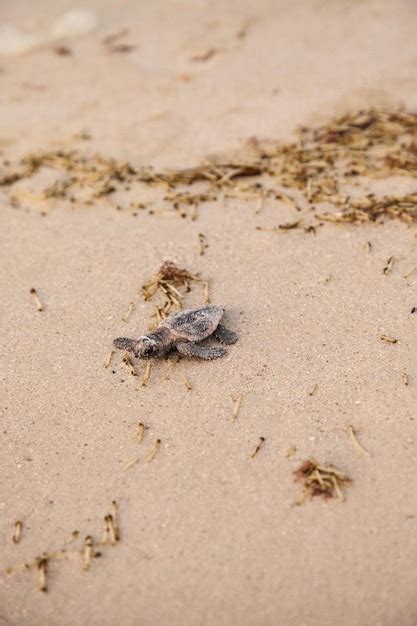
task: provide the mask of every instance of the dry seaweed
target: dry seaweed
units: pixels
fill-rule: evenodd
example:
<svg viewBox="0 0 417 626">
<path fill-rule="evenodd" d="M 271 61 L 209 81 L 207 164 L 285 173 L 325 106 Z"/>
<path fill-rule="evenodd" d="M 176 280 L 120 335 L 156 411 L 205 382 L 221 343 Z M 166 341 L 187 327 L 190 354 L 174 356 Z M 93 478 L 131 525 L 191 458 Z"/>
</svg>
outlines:
<svg viewBox="0 0 417 626">
<path fill-rule="evenodd" d="M 251 455 L 251 457 L 252 459 L 256 457 L 260 450 L 263 446 L 265 441 L 265 437 L 261 436 L 260 438 L 259 436 L 259 441 Z"/>
<path fill-rule="evenodd" d="M 308 459 L 302 463 L 298 469 L 294 471 L 295 481 L 303 481 L 303 491 L 297 503 L 301 505 L 307 498 L 311 498 L 315 496 L 321 496 L 326 499 L 337 498 L 343 501 L 344 499 L 341 489 L 350 485 L 352 481 L 348 476 L 332 466 L 321 466 L 313 459 Z"/>
<path fill-rule="evenodd" d="M 285 453 L 286 458 L 290 458 L 295 455 L 297 451 L 297 447 L 295 445 L 293 446 L 292 446 L 287 450 L 286 455 Z"/>
<path fill-rule="evenodd" d="M 147 462 L 151 462 L 155 457 L 160 447 L 161 443 L 161 439 L 157 439 L 149 451 L 147 456 L 145 460 Z"/>
<path fill-rule="evenodd" d="M 41 312 L 45 309 L 44 308 L 43 304 L 40 299 L 37 291 L 36 288 L 32 287 L 30 290 L 30 294 L 33 295 L 34 300 L 38 311 Z"/>
<path fill-rule="evenodd" d="M 159 295 L 161 303 L 156 305 L 153 315 L 155 319 L 152 328 L 175 311 L 182 308 L 185 293 L 190 292 L 192 282 L 204 282 L 195 275 L 192 274 L 185 269 L 181 269 L 174 263 L 170 261 L 166 261 L 162 265 L 157 274 L 142 286 L 142 294 L 145 301 L 148 301 Z"/>
<path fill-rule="evenodd" d="M 383 274 L 386 275 L 391 271 L 395 261 L 395 257 L 393 256 L 391 256 L 387 261 L 387 262 L 383 269 Z"/>
<path fill-rule="evenodd" d="M 148 361 L 145 366 L 145 370 L 141 381 L 141 385 L 142 387 L 146 387 L 149 381 L 150 373 L 152 365 L 151 361 Z"/>
<path fill-rule="evenodd" d="M 417 178 L 417 114 L 400 109 L 395 110 L 372 108 L 344 115 L 315 128 L 298 128 L 295 141 L 287 143 L 251 138 L 238 152 L 208 157 L 200 165 L 183 169 L 167 169 L 158 171 L 151 167 L 138 168 L 109 157 L 82 154 L 75 150 L 61 150 L 28 154 L 16 164 L 5 162 L 0 173 L 0 186 L 10 187 L 44 168 L 55 170 L 61 176 L 43 191 L 45 198 L 65 198 L 71 202 L 94 203 L 97 199 L 135 184 L 163 187 L 166 191 L 165 200 L 184 217 L 196 218 L 196 207 L 202 202 L 216 199 L 219 190 L 227 197 L 236 197 L 245 200 L 258 199 L 257 213 L 261 210 L 263 199 L 269 197 L 285 202 L 297 211 L 302 210 L 298 198 L 313 211 L 311 215 L 324 222 L 339 224 L 359 224 L 395 218 L 408 223 L 417 223 L 417 192 L 400 195 L 386 195 L 368 194 L 361 197 L 352 197 L 352 186 L 363 186 L 364 178 L 388 178 L 403 176 L 413 179 Z M 318 203 L 330 204 L 335 210 L 324 207 L 324 211 L 315 211 Z M 117 34 L 106 40 L 108 47 L 121 34 Z M 286 189 L 294 190 L 289 196 Z M 199 189 L 191 189 L 196 183 Z"/>
<path fill-rule="evenodd" d="M 379 336 L 381 340 L 387 343 L 394 344 L 398 343 L 398 339 L 383 334 Z"/>
<path fill-rule="evenodd" d="M 134 303 L 131 301 L 130 301 L 125 314 L 123 316 L 121 321 L 128 322 L 134 309 Z"/>
<path fill-rule="evenodd" d="M 91 560 L 100 557 L 102 553 L 95 550 L 92 535 L 86 535 L 81 549 L 69 551 L 65 548 L 55 551 L 44 552 L 39 556 L 30 561 L 22 563 L 6 568 L 5 573 L 11 575 L 33 570 L 37 570 L 38 574 L 39 589 L 42 593 L 48 591 L 47 579 L 49 562 L 72 558 L 80 560 L 84 571 L 88 570 L 91 565 Z M 113 546 L 120 539 L 117 521 L 117 504 L 114 500 L 112 503 L 112 513 L 105 516 L 106 529 L 107 527 L 105 544 L 108 538 Z M 79 537 L 79 531 L 74 531 L 72 534 L 71 542 Z M 20 522 L 15 523 L 20 525 Z"/>
<path fill-rule="evenodd" d="M 137 445 L 140 445 L 143 439 L 145 431 L 147 427 L 144 423 L 140 422 L 138 425 L 137 434 L 136 432 L 136 437 L 135 437 Z"/>
<path fill-rule="evenodd" d="M 22 522 L 18 520 L 18 521 L 15 522 L 13 535 L 12 537 L 13 543 L 15 543 L 16 544 L 20 542 L 22 527 Z"/>
<path fill-rule="evenodd" d="M 372 457 L 371 453 L 364 448 L 363 447 L 358 441 L 356 437 L 356 434 L 352 425 L 348 425 L 348 433 L 351 441 L 357 451 L 361 454 L 365 456 Z"/>
<path fill-rule="evenodd" d="M 189 380 L 184 376 L 183 379 L 184 384 L 188 392 L 192 390 L 192 386 Z"/>
<path fill-rule="evenodd" d="M 103 364 L 106 369 L 110 366 L 113 356 L 115 352 L 114 350 L 110 350 Z"/>
<path fill-rule="evenodd" d="M 232 420 L 236 420 L 238 416 L 242 401 L 243 395 L 239 395 L 234 398 L 232 395 L 232 400 L 234 404 L 232 411 L 230 416 Z"/>
</svg>

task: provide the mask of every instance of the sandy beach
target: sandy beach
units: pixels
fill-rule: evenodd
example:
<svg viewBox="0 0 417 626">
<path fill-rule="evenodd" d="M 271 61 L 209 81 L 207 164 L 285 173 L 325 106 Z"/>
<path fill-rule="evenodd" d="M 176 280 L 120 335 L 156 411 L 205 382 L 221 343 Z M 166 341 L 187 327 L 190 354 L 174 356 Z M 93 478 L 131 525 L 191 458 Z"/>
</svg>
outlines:
<svg viewBox="0 0 417 626">
<path fill-rule="evenodd" d="M 210 154 L 243 153 L 263 140 L 295 142 L 297 127 L 316 128 L 361 110 L 417 112 L 416 5 L 411 1 L 341 0 L 222 2 L 218 0 L 86 0 L 82 6 L 67 0 L 18 0 L 0 5 L 0 281 L 1 287 L 0 626 L 144 625 L 149 626 L 414 626 L 417 622 L 417 493 L 415 488 L 417 404 L 417 247 L 417 213 L 392 213 L 380 219 L 338 223 L 316 218 L 317 211 L 343 212 L 346 205 L 319 209 L 299 189 L 288 189 L 289 199 L 239 186 L 264 181 L 265 171 L 248 178 L 230 168 L 210 171 L 214 180 L 175 188 L 163 181 L 144 182 L 145 175 L 206 165 Z M 240 336 L 225 358 L 209 362 L 183 358 L 154 361 L 146 385 L 144 363 L 136 362 L 134 377 L 117 350 L 106 364 L 115 336 L 137 337 L 147 331 L 162 293 L 145 302 L 141 289 L 168 259 L 200 279 L 178 288 L 184 308 L 202 305 L 207 298 L 225 308 L 225 323 Z M 312 497 L 297 505 L 304 486 L 292 473 L 308 458 L 337 468 L 352 480 L 338 498 Z M 352 193 L 382 196 L 416 194 L 416 169 L 403 176 L 399 164 L 394 177 L 359 182 Z M 211 196 L 198 202 L 166 200 L 170 193 L 197 191 Z M 108 184 L 106 158 L 112 160 L 114 189 L 101 187 Z M 369 120 L 354 127 L 359 136 L 375 123 Z M 84 538 L 92 537 L 91 563 Z M 13 539 L 16 521 L 21 522 L 21 534 Z M 118 166 L 129 162 L 136 174 Z M 39 591 L 42 574 L 48 591 Z"/>
</svg>

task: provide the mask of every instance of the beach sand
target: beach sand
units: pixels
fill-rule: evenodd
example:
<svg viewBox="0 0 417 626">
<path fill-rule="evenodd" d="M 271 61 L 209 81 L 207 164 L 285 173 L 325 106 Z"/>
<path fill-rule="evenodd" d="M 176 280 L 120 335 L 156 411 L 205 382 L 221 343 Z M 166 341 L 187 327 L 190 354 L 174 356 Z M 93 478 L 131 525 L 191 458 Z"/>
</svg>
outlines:
<svg viewBox="0 0 417 626">
<path fill-rule="evenodd" d="M 260 232 L 256 225 L 269 226 L 295 219 L 292 207 L 270 202 L 255 216 L 255 202 L 213 201 L 200 205 L 196 220 L 123 207 L 128 190 L 69 208 L 54 200 L 11 202 L 8 189 L 0 188 L 1 365 L 0 536 L 1 570 L 65 547 L 75 530 L 81 534 L 67 548 L 80 550 L 85 536 L 101 541 L 104 518 L 117 500 L 120 542 L 101 548 L 103 554 L 84 572 L 81 557 L 49 561 L 47 594 L 39 592 L 37 570 L 0 577 L 0 623 L 6 625 L 157 625 L 414 626 L 417 621 L 417 493 L 415 488 L 417 396 L 416 337 L 417 273 L 403 277 L 417 262 L 417 240 L 411 227 L 395 219 L 380 225 L 325 225 L 313 236 L 298 229 L 287 232 Z M 74 7 L 70 1 L 17 1 L 0 6 L 0 21 L 40 37 L 40 43 L 23 53 L 0 56 L 0 160 L 17 159 L 32 151 L 69 150 L 96 152 L 137 165 L 176 168 L 194 165 L 209 153 L 238 148 L 250 137 L 290 139 L 297 126 L 326 123 L 333 116 L 371 106 L 417 108 L 416 9 L 413 2 L 348 1 L 268 2 L 85 0 L 94 17 L 89 33 L 55 42 L 45 34 L 60 16 Z M 146 330 L 154 304 L 143 301 L 139 290 L 167 258 L 210 280 L 210 299 L 225 307 L 227 324 L 240 336 L 225 358 L 211 363 L 183 359 L 171 371 L 166 361 L 154 363 L 147 387 L 130 375 L 118 352 L 107 369 L 103 364 L 117 335 L 136 337 Z M 294 507 L 302 489 L 291 473 L 309 457 L 334 465 L 353 479 L 343 501 L 316 498 Z M 203 303 L 203 288 L 197 283 L 183 301 L 187 307 Z M 102 38 L 124 30 L 117 42 L 134 48 L 111 51 Z M 348 435 L 349 424 L 371 456 L 360 455 Z M 146 186 L 134 200 L 152 204 L 155 192 Z M 15 521 L 22 520 L 21 540 L 14 545 L 12 535 Z M 149 425 L 139 446 L 135 440 L 139 421 Z M 157 438 L 162 442 L 151 463 L 145 459 Z M 198 233 L 205 234 L 209 248 L 199 255 Z M 36 288 L 45 310 L 39 312 L 29 289 Z M 389 275 L 381 271 L 391 255 L 397 259 Z M 241 397 L 240 413 L 232 420 L 233 398 Z M 380 341 L 381 333 L 399 339 L 395 345 Z M 135 304 L 129 321 L 122 320 L 130 301 Z M 53 52 L 56 45 L 69 47 L 71 55 Z M 266 440 L 256 456 L 250 457 L 261 436 Z"/>
</svg>

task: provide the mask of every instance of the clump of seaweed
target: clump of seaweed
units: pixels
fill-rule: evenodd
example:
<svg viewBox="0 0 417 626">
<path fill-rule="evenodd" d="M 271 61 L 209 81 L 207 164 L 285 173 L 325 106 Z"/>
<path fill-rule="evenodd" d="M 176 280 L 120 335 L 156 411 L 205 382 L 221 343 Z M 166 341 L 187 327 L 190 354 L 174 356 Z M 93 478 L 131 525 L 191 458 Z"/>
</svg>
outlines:
<svg viewBox="0 0 417 626">
<path fill-rule="evenodd" d="M 364 186 L 366 179 L 389 179 L 397 175 L 417 179 L 417 114 L 400 109 L 393 110 L 370 108 L 341 116 L 315 128 L 302 127 L 297 130 L 295 141 L 287 143 L 271 140 L 250 139 L 240 150 L 227 154 L 212 155 L 197 166 L 183 169 L 166 169 L 159 171 L 149 166 L 138 168 L 101 155 L 85 156 L 76 150 L 33 153 L 25 157 L 15 166 L 7 161 L 3 163 L 4 171 L 0 171 L 0 186 L 10 187 L 25 178 L 29 178 L 42 168 L 49 168 L 65 174 L 64 178 L 60 178 L 43 190 L 44 198 L 67 198 L 71 203 L 81 200 L 91 203 L 120 189 L 130 188 L 139 184 L 163 188 L 165 192 L 164 200 L 181 216 L 197 219 L 196 207 L 201 203 L 217 199 L 220 191 L 225 198 L 238 198 L 246 201 L 257 200 L 257 214 L 267 198 L 284 202 L 290 205 L 298 212 L 305 208 L 317 220 L 342 224 L 357 224 L 386 219 L 396 219 L 409 223 L 417 223 L 417 192 L 400 195 L 354 194 L 351 188 Z M 337 211 L 316 211 L 319 203 L 331 204 Z M 272 230 L 287 230 L 282 225 Z M 289 196 L 286 192 L 287 188 L 293 190 Z"/>
<path fill-rule="evenodd" d="M 0 186 L 9 186 L 16 182 L 25 178 L 30 178 L 42 168 L 47 168 L 68 174 L 66 178 L 57 180 L 42 191 L 45 198 L 67 198 L 73 202 L 77 199 L 76 194 L 82 191 L 87 194 L 87 200 L 91 202 L 116 190 L 118 186 L 132 181 L 137 172 L 129 163 L 119 163 L 116 159 L 96 155 L 88 156 L 80 154 L 78 150 L 58 150 L 46 152 L 31 153 L 21 159 L 17 167 L 13 169 L 10 164 L 6 162 L 6 172 L 0 176 Z"/>
<path fill-rule="evenodd" d="M 352 481 L 348 476 L 331 465 L 327 466 L 320 465 L 313 459 L 308 459 L 302 463 L 298 469 L 293 472 L 295 476 L 295 481 L 303 481 L 303 491 L 296 503 L 301 504 L 307 499 L 317 496 L 321 496 L 327 499 L 336 498 L 342 501 L 345 500 L 341 489 L 348 487 Z"/>
<path fill-rule="evenodd" d="M 156 319 L 156 325 L 176 310 L 180 310 L 183 305 L 184 294 L 191 290 L 191 283 L 202 280 L 195 275 L 190 273 L 188 270 L 179 268 L 173 261 L 165 261 L 160 268 L 156 275 L 154 276 L 142 286 L 142 294 L 145 301 L 151 300 L 158 294 L 161 298 L 162 302 L 156 306 L 153 315 Z"/>
</svg>

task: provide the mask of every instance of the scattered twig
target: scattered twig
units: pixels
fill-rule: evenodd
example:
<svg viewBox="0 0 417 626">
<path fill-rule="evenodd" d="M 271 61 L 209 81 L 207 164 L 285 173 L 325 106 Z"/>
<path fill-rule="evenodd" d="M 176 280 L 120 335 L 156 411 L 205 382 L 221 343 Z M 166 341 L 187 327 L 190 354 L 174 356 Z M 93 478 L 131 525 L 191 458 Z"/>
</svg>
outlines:
<svg viewBox="0 0 417 626">
<path fill-rule="evenodd" d="M 409 377 L 408 373 L 404 371 L 402 376 L 402 380 L 405 386 L 408 386 L 409 384 Z"/>
<path fill-rule="evenodd" d="M 267 232 L 273 232 L 286 231 L 298 228 L 302 223 L 304 221 L 300 219 L 290 222 L 281 224 L 276 227 L 271 227 L 271 228 L 256 226 L 256 230 Z"/>
<path fill-rule="evenodd" d="M 19 543 L 21 537 L 22 523 L 21 521 L 16 521 L 14 526 L 14 530 L 12 539 L 15 544 Z"/>
<path fill-rule="evenodd" d="M 107 368 L 110 366 L 113 356 L 115 352 L 114 350 L 110 350 L 104 362 L 104 367 Z"/>
<path fill-rule="evenodd" d="M 48 559 L 46 558 L 40 558 L 37 565 L 39 574 L 39 590 L 42 592 L 47 592 L 47 577 Z"/>
<path fill-rule="evenodd" d="M 206 237 L 203 233 L 199 233 L 198 235 L 199 243 L 199 254 L 200 256 L 204 255 L 205 251 L 208 247 L 207 240 L 206 242 Z"/>
<path fill-rule="evenodd" d="M 152 461 L 157 453 L 161 444 L 161 439 L 157 439 L 150 450 L 149 451 L 148 455 L 145 460 L 148 463 Z"/>
<path fill-rule="evenodd" d="M 128 352 L 126 352 L 123 357 L 122 362 L 127 366 L 129 370 L 131 375 L 135 377 L 138 377 L 138 372 L 136 367 L 132 359 L 132 358 Z"/>
<path fill-rule="evenodd" d="M 40 299 L 37 291 L 36 288 L 32 287 L 30 290 L 30 292 L 33 296 L 37 307 L 37 310 L 40 312 L 44 310 L 43 304 L 42 303 Z"/>
<path fill-rule="evenodd" d="M 177 354 L 176 356 L 171 359 L 170 359 L 165 377 L 166 380 L 170 380 L 173 370 L 180 360 Z"/>
<path fill-rule="evenodd" d="M 124 466 L 123 471 L 126 471 L 140 462 L 140 458 L 137 458 L 135 459 Z"/>
<path fill-rule="evenodd" d="M 236 420 L 237 419 L 240 408 L 242 401 L 242 395 L 239 395 L 235 398 L 232 397 L 234 404 L 232 411 L 231 416 L 230 416 L 232 420 Z"/>
<path fill-rule="evenodd" d="M 395 257 L 393 256 L 391 256 L 387 261 L 387 262 L 384 268 L 383 269 L 383 274 L 386 275 L 390 272 L 392 268 L 395 261 Z"/>
<path fill-rule="evenodd" d="M 114 519 L 112 514 L 108 514 L 105 518 L 105 522 L 107 526 L 106 528 L 107 532 L 110 542 L 111 545 L 115 545 L 117 542 L 117 531 L 115 525 Z"/>
<path fill-rule="evenodd" d="M 128 322 L 130 318 L 134 308 L 134 304 L 133 301 L 130 301 L 126 312 L 122 318 L 122 321 L 127 322 Z"/>
<path fill-rule="evenodd" d="M 184 376 L 183 379 L 184 384 L 187 390 L 190 391 L 192 390 L 192 386 L 189 380 Z"/>
<path fill-rule="evenodd" d="M 145 369 L 143 377 L 141 381 L 141 385 L 142 387 L 146 387 L 148 383 L 150 377 L 150 373 L 152 365 L 151 361 L 147 361 L 146 366 L 145 364 Z"/>
<path fill-rule="evenodd" d="M 265 441 L 265 439 L 264 437 L 260 437 L 257 445 L 251 455 L 252 460 L 254 458 L 255 458 L 258 453 L 262 447 Z"/>
<path fill-rule="evenodd" d="M 137 445 L 140 445 L 143 439 L 143 438 L 146 428 L 145 424 L 142 422 L 141 421 L 138 425 L 138 428 L 136 434 L 136 441 Z"/>
<path fill-rule="evenodd" d="M 388 343 L 394 344 L 398 343 L 398 339 L 394 338 L 391 337 L 384 334 L 382 334 L 381 336 L 380 334 L 380 339 L 385 342 Z"/>
<path fill-rule="evenodd" d="M 204 302 L 205 304 L 209 304 L 210 303 L 209 288 L 209 280 L 205 280 L 203 284 L 204 288 Z"/>
<path fill-rule="evenodd" d="M 285 456 L 287 457 L 285 458 L 290 458 L 294 456 L 297 451 L 297 447 L 295 446 L 291 446 L 287 451 Z"/>
<path fill-rule="evenodd" d="M 403 273 L 403 278 L 408 278 L 417 270 L 417 266 L 414 266 L 408 270 L 404 275 Z"/>
<path fill-rule="evenodd" d="M 364 455 L 370 457 L 372 456 L 370 452 L 365 449 L 361 446 L 357 440 L 354 429 L 352 425 L 348 425 L 348 430 L 349 436 L 354 446 L 359 453 Z"/>
<path fill-rule="evenodd" d="M 84 541 L 83 562 L 83 569 L 86 571 L 90 568 L 91 562 L 92 551 L 93 541 L 92 537 L 89 535 L 87 536 L 86 536 Z"/>
<path fill-rule="evenodd" d="M 308 394 L 309 396 L 313 396 L 317 390 L 318 389 L 318 385 L 316 382 L 310 389 L 309 387 Z"/>
<path fill-rule="evenodd" d="M 217 54 L 218 54 L 219 50 L 215 48 L 211 48 L 206 51 L 200 54 L 197 54 L 189 58 L 189 61 L 194 62 L 203 62 L 207 61 L 211 59 Z"/>
<path fill-rule="evenodd" d="M 118 507 L 117 503 L 114 499 L 112 502 L 112 513 L 114 529 L 116 541 L 120 541 L 120 534 L 118 524 Z"/>
</svg>

